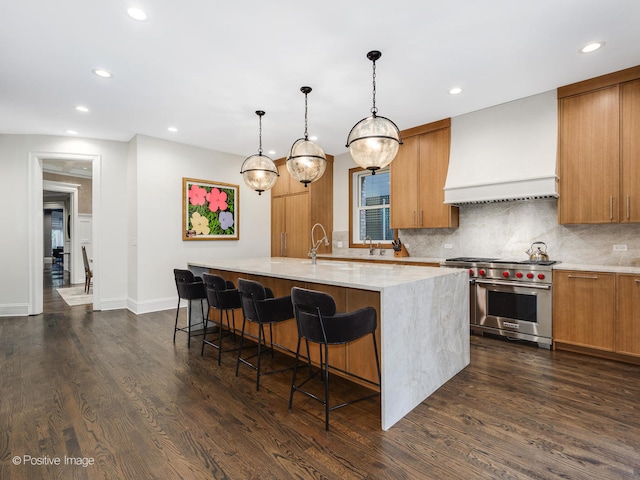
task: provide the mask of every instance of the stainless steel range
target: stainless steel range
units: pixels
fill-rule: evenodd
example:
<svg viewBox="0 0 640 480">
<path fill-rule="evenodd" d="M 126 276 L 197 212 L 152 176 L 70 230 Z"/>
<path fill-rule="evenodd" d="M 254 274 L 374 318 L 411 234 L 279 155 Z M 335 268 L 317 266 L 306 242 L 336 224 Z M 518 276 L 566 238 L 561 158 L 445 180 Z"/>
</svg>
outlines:
<svg viewBox="0 0 640 480">
<path fill-rule="evenodd" d="M 445 267 L 455 267 L 468 269 L 470 280 L 470 320 L 471 328 L 474 333 L 491 333 L 507 337 L 535 342 L 541 347 L 550 348 L 552 343 L 552 265 L 559 263 L 555 261 L 516 261 L 487 258 L 458 257 L 445 260 L 441 265 Z"/>
</svg>

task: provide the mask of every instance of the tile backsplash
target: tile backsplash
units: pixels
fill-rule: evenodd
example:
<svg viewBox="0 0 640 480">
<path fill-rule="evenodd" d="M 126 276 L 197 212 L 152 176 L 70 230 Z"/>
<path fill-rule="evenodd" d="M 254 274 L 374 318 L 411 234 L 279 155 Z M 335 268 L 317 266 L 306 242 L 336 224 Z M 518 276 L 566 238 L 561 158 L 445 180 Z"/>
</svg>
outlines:
<svg viewBox="0 0 640 480">
<path fill-rule="evenodd" d="M 515 201 L 465 205 L 460 206 L 460 227 L 456 229 L 418 229 L 400 230 L 399 235 L 411 256 L 441 259 L 460 256 L 496 257 L 507 259 L 528 259 L 526 252 L 534 241 L 543 241 L 546 245 L 550 260 L 557 260 L 564 263 L 623 266 L 640 266 L 640 224 L 557 225 L 557 199 L 542 199 L 537 200 Z M 333 254 L 351 254 L 348 248 L 348 232 L 333 231 Z M 626 245 L 627 251 L 613 251 L 613 245 Z M 337 241 L 343 242 L 343 248 L 337 248 Z M 453 247 L 446 250 L 445 243 Z"/>
</svg>

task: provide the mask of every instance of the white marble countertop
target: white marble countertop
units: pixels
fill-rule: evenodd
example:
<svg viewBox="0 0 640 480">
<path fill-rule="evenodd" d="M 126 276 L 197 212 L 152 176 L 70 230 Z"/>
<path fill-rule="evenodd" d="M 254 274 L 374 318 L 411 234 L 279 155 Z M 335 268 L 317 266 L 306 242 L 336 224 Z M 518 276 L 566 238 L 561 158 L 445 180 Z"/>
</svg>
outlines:
<svg viewBox="0 0 640 480">
<path fill-rule="evenodd" d="M 414 262 L 439 264 L 445 260 L 441 258 L 425 257 L 401 257 L 399 258 L 393 257 L 392 252 L 381 256 L 378 254 L 371 255 L 365 254 L 341 254 L 335 253 L 318 255 L 318 258 L 334 259 L 353 258 L 362 261 L 366 261 L 382 263 L 387 262 L 400 261 L 410 263 Z M 566 263 L 561 263 L 553 265 L 553 270 L 563 270 L 590 271 L 608 273 L 640 274 L 640 265 L 629 265 L 625 266 L 584 264 Z"/>
<path fill-rule="evenodd" d="M 357 254 L 349 253 L 343 253 L 319 254 L 318 259 L 324 258 L 329 259 L 352 259 L 362 261 L 381 263 L 390 262 L 397 262 L 399 261 L 407 263 L 427 263 L 440 264 L 444 259 L 429 257 L 395 257 L 393 254 L 393 250 L 385 250 L 385 254 L 380 256 L 378 252 L 372 255 L 361 253 Z"/>
<path fill-rule="evenodd" d="M 640 274 L 640 266 L 621 266 L 603 265 L 581 264 L 569 264 L 561 263 L 553 266 L 553 270 L 564 270 L 585 271 L 589 271 L 607 273 L 617 273 L 636 274 Z"/>
<path fill-rule="evenodd" d="M 442 269 L 433 267 L 356 262 L 331 260 L 327 257 L 318 257 L 316 265 L 312 265 L 311 260 L 285 257 L 262 257 L 246 259 L 215 259 L 188 263 L 189 267 L 209 268 L 233 271 L 242 273 L 263 275 L 294 280 L 357 288 L 374 291 L 382 291 L 386 288 L 407 284 L 422 280 L 453 274 L 458 269 Z"/>
</svg>

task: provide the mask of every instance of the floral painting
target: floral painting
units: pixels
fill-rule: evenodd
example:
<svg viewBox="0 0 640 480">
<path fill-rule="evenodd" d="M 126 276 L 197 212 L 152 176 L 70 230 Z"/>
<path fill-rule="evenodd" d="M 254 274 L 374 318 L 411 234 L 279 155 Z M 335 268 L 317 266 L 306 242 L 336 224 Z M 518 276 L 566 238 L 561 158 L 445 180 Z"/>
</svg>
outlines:
<svg viewBox="0 0 640 480">
<path fill-rule="evenodd" d="M 183 178 L 183 240 L 239 240 L 238 220 L 239 216 L 239 185 L 234 185 L 187 178 Z"/>
</svg>

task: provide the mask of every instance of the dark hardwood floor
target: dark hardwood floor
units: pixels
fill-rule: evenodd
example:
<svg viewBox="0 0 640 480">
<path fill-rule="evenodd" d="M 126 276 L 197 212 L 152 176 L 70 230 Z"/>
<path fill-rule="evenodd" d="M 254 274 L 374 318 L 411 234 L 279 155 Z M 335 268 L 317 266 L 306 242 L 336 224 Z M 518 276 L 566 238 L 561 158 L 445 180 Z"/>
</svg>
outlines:
<svg viewBox="0 0 640 480">
<path fill-rule="evenodd" d="M 172 344 L 174 310 L 137 316 L 125 311 L 92 312 L 90 306 L 67 307 L 46 279 L 44 315 L 0 319 L 0 479 L 29 479 L 309 479 L 640 479 L 640 367 L 563 352 L 555 352 L 489 338 L 472 337 L 471 364 L 387 432 L 379 428 L 379 398 L 331 412 L 331 431 L 325 432 L 321 404 L 296 395 L 292 412 L 288 410 L 290 372 L 262 378 L 260 392 L 256 392 L 254 372 L 241 366 L 239 377 L 235 377 L 235 354 L 223 353 L 221 367 L 212 348 L 202 358 L 197 337 L 188 350 L 184 333 Z M 24 465 L 26 454 L 42 462 L 67 457 L 93 459 L 94 465 Z M 336 378 L 331 391 L 341 398 L 356 386 Z"/>
</svg>

